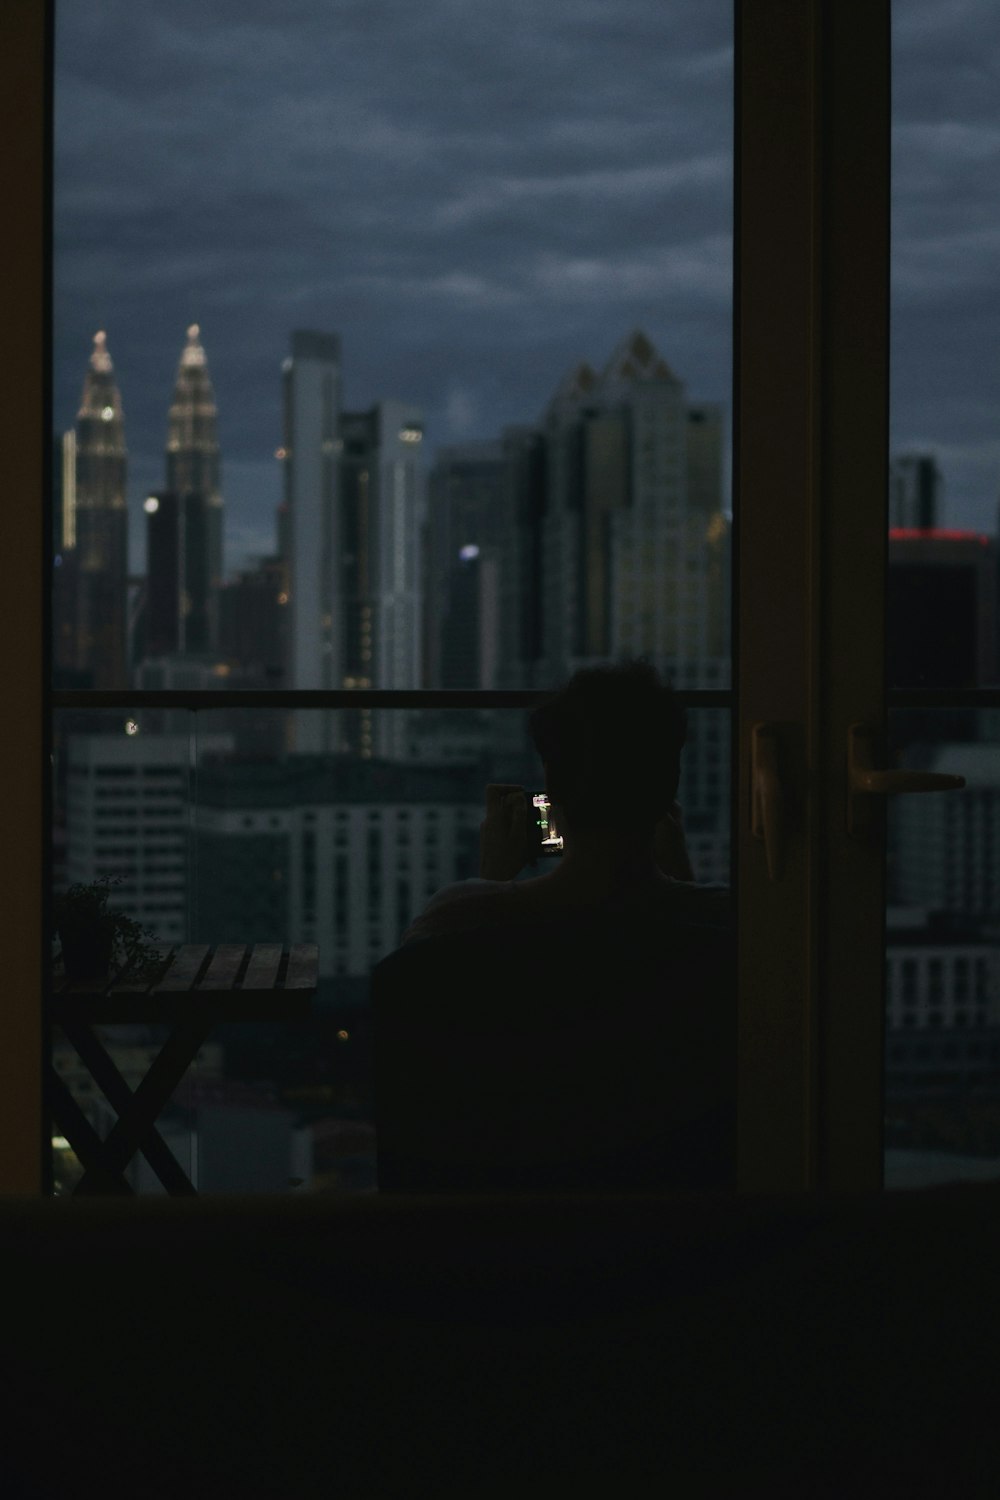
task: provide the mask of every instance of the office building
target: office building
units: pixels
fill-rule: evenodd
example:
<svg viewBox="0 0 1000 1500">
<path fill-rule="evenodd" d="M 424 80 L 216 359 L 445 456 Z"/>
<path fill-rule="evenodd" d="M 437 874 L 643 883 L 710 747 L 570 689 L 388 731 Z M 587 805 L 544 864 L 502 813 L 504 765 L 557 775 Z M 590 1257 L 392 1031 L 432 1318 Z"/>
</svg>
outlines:
<svg viewBox="0 0 1000 1500">
<path fill-rule="evenodd" d="M 73 438 L 64 439 L 61 457 L 60 543 L 54 577 L 54 670 L 57 686 L 105 689 L 127 686 L 126 640 L 127 519 L 126 496 L 127 459 L 122 404 L 105 333 L 97 332 L 86 375 Z"/>
<path fill-rule="evenodd" d="M 180 648 L 195 651 L 213 648 L 217 639 L 216 598 L 223 579 L 223 517 L 216 401 L 198 324 L 188 327 L 186 344 L 181 354 L 168 416 L 165 489 L 177 498 L 178 525 L 187 533 L 181 551 L 184 561 L 181 600 L 185 612 L 187 644 Z"/>
<path fill-rule="evenodd" d="M 901 527 L 890 530 L 886 609 L 888 685 L 892 688 L 946 688 L 957 690 L 994 684 L 997 680 L 997 539 L 974 531 L 938 528 L 926 530 Z"/>
</svg>

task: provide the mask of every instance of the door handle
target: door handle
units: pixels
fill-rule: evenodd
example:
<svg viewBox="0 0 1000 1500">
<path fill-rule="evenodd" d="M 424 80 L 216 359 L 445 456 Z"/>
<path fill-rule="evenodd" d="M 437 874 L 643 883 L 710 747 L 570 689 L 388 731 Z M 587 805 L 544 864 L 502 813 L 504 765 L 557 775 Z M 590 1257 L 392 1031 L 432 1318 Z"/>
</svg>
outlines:
<svg viewBox="0 0 1000 1500">
<path fill-rule="evenodd" d="M 867 826 L 866 799 L 870 797 L 957 790 L 967 784 L 963 776 L 920 770 L 876 769 L 874 763 L 875 733 L 867 726 L 857 723 L 850 726 L 848 733 L 848 801 L 847 821 L 849 834 L 861 834 Z"/>
<path fill-rule="evenodd" d="M 784 868 L 785 834 L 785 814 L 783 793 L 777 765 L 777 737 L 773 726 L 760 723 L 751 726 L 751 761 L 752 795 L 751 830 L 754 837 L 764 841 L 768 877 L 773 882 L 780 879 Z"/>
</svg>

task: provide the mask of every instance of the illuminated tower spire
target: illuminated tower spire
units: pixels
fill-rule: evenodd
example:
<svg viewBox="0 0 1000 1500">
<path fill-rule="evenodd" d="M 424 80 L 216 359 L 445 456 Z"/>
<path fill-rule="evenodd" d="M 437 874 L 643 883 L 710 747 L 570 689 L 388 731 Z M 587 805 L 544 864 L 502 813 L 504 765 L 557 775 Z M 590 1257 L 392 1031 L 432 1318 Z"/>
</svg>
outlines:
<svg viewBox="0 0 1000 1500">
<path fill-rule="evenodd" d="M 214 622 L 214 602 L 222 582 L 222 498 L 220 482 L 220 456 L 217 432 L 217 410 L 199 326 L 193 323 L 187 330 L 187 341 L 180 358 L 169 414 L 166 454 L 166 488 L 177 495 L 181 509 L 204 508 L 204 557 L 202 561 L 210 602 L 210 616 Z M 203 643 L 205 649 L 214 642 L 214 623 L 209 636 Z"/>
<path fill-rule="evenodd" d="M 104 331 L 95 334 L 94 346 L 86 373 L 76 427 L 74 545 L 67 563 L 73 576 L 72 629 L 72 661 L 63 661 L 98 689 L 126 687 L 127 523 L 126 492 L 126 454 L 122 404 Z"/>
</svg>

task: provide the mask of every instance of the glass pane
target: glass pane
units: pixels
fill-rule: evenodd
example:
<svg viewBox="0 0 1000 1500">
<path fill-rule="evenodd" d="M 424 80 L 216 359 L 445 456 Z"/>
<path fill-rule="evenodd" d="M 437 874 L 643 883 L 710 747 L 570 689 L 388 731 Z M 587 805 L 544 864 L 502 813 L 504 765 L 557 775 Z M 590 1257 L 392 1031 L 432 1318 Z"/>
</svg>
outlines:
<svg viewBox="0 0 1000 1500">
<path fill-rule="evenodd" d="M 195 781 L 191 714 L 174 711 L 169 717 L 144 715 L 124 704 L 121 709 L 66 711 L 54 715 L 52 781 L 53 978 L 76 972 L 77 963 L 89 964 L 87 951 L 75 959 L 74 927 L 85 942 L 95 920 L 94 895 L 127 926 L 111 950 L 95 956 L 92 973 L 99 979 L 126 966 L 157 974 L 157 959 L 188 940 L 190 928 L 190 833 Z M 52 1027 L 51 1064 L 91 1128 L 105 1142 L 119 1115 L 76 1031 L 69 1025 Z M 159 1132 L 189 1178 L 197 1178 L 197 1143 L 191 1104 L 197 1080 L 220 1075 L 222 1055 L 217 1037 L 210 1037 L 197 1051 L 194 1062 L 160 1115 Z M 93 1028 L 129 1091 L 136 1089 L 167 1040 L 170 1029 L 136 1013 L 118 1024 Z M 84 1166 L 59 1126 L 57 1109 L 53 1121 L 52 1190 L 59 1195 L 71 1193 L 84 1175 Z M 127 1180 L 134 1191 L 161 1193 L 166 1190 L 143 1156 L 135 1155 L 127 1165 Z M 63 911 L 59 904 L 66 892 L 77 893 Z"/>
<path fill-rule="evenodd" d="M 309 1020 L 225 1023 L 213 1029 L 160 1119 L 159 1130 L 200 1192 L 371 1191 L 375 1185 L 368 985 L 372 966 L 393 948 L 431 895 L 447 884 L 478 874 L 479 830 L 487 781 L 514 782 L 539 791 L 544 780 L 521 713 L 482 711 L 379 712 L 369 728 L 376 741 L 400 745 L 398 759 L 287 750 L 292 723 L 305 713 L 240 709 L 195 714 L 181 710 L 58 714 L 55 774 L 54 870 L 56 890 L 105 875 L 120 879 L 110 901 L 144 926 L 164 952 L 185 944 L 318 944 L 320 985 Z M 729 711 L 691 710 L 681 795 L 694 874 L 699 881 L 729 882 Z M 68 1038 L 53 1037 L 54 1064 L 100 1137 L 105 1138 L 116 1117 Z M 119 1023 L 102 1028 L 105 1046 L 133 1088 L 168 1035 L 163 1027 Z M 56 1191 L 69 1192 L 82 1171 L 67 1144 L 56 1144 Z M 162 1191 L 158 1177 L 138 1153 L 127 1176 L 137 1191 Z M 328 722 L 305 737 L 335 742 L 343 737 L 338 715 L 313 713 Z"/>
<path fill-rule="evenodd" d="M 886 1046 L 886 1186 L 904 1188 L 958 1180 L 1000 1179 L 1000 768 L 1000 712 L 977 714 L 978 723 L 963 740 L 954 739 L 948 714 L 924 714 L 922 737 L 913 738 L 913 714 L 894 715 L 893 762 L 964 776 L 965 790 L 898 798 L 890 801 Z"/>
<path fill-rule="evenodd" d="M 965 791 L 896 798 L 889 803 L 885 1181 L 890 1188 L 1000 1176 L 1000 831 L 999 708 L 941 703 L 933 709 L 905 704 L 905 690 L 998 688 L 998 615 L 997 480 L 1000 467 L 993 394 L 1000 379 L 1000 295 L 993 270 L 1000 217 L 994 186 L 997 153 L 993 83 L 1000 51 L 1000 25 L 994 8 L 985 3 L 951 9 L 900 0 L 893 7 L 892 341 L 887 608 L 888 682 L 899 706 L 891 717 L 891 764 L 964 775 Z"/>
<path fill-rule="evenodd" d="M 315 1025 L 231 1033 L 224 1065 L 185 1082 L 191 1172 L 201 1188 L 245 1186 L 251 1158 L 289 1182 L 353 1192 L 371 1186 L 365 1012 L 367 975 L 432 889 L 474 871 L 484 781 L 528 778 L 520 719 L 484 712 L 248 712 L 129 711 L 134 690 L 551 688 L 582 663 L 641 652 L 685 691 L 729 683 L 732 96 L 731 16 L 641 0 L 618 9 L 507 1 L 484 15 L 446 5 L 333 8 L 311 0 L 279 15 L 269 5 L 144 1 L 57 12 L 55 104 L 53 685 L 120 690 L 122 707 L 108 721 L 63 719 L 68 756 L 126 758 L 146 797 L 144 759 L 176 753 L 188 779 L 173 829 L 184 888 L 153 867 L 166 845 L 140 801 L 128 807 L 135 844 L 106 830 L 110 802 L 60 800 L 66 855 L 55 876 L 92 875 L 118 859 L 130 874 L 118 893 L 169 942 L 317 942 L 321 971 Z M 728 880 L 729 712 L 693 712 L 682 800 L 696 875 Z M 274 1149 L 235 1147 L 209 1110 L 269 1111 Z M 125 716 L 139 725 L 122 752 Z"/>
<path fill-rule="evenodd" d="M 1000 18 L 986 0 L 959 8 L 930 6 L 919 0 L 898 0 L 893 6 L 893 190 L 892 197 L 890 470 L 889 474 L 888 679 L 890 688 L 963 689 L 997 684 L 997 501 L 1000 459 L 995 412 L 1000 372 L 1000 292 L 994 272 L 1000 213 L 994 188 L 998 153 L 995 117 L 995 79 L 1000 50 Z"/>
<path fill-rule="evenodd" d="M 642 651 L 685 688 L 728 681 L 729 447 L 731 364 L 732 41 L 730 8 L 636 0 L 612 8 L 557 0 L 483 8 L 233 4 L 228 0 L 121 0 L 57 9 L 55 106 L 54 405 L 54 683 L 63 688 L 549 687 L 581 660 Z"/>
</svg>

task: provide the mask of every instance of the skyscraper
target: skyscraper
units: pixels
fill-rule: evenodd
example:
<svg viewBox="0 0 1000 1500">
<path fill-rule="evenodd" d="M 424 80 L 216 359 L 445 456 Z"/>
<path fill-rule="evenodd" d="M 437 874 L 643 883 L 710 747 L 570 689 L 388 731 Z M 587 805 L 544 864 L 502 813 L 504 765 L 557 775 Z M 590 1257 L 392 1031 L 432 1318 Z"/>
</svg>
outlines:
<svg viewBox="0 0 1000 1500">
<path fill-rule="evenodd" d="M 419 456 L 423 433 L 422 415 L 415 407 L 395 401 L 384 401 L 364 413 L 344 413 L 341 418 L 341 521 L 338 566 L 336 619 L 341 641 L 339 653 L 344 686 L 407 689 L 419 687 L 421 675 L 421 591 L 419 542 L 422 513 Z M 363 717 L 346 746 L 363 754 L 398 757 L 404 754 L 399 715 L 382 716 L 376 731 Z"/>
<path fill-rule="evenodd" d="M 187 342 L 181 354 L 169 413 L 166 452 L 166 490 L 177 497 L 178 515 L 189 520 L 188 531 L 192 533 L 185 544 L 188 602 L 182 605 L 186 613 L 185 645 L 179 649 L 196 652 L 211 649 L 217 642 L 217 603 L 223 575 L 223 502 L 220 479 L 220 452 L 217 431 L 217 407 L 197 323 L 187 329 Z M 194 608 L 191 601 L 204 595 L 207 604 L 203 613 Z"/>
<path fill-rule="evenodd" d="M 546 474 L 544 510 L 540 530 L 540 576 L 544 679 L 558 682 L 582 662 L 635 654 L 651 657 L 677 684 L 689 687 L 717 687 L 726 671 L 728 615 L 725 582 L 728 526 L 722 513 L 722 415 L 718 405 L 688 402 L 684 387 L 643 332 L 635 331 L 618 345 L 601 374 L 584 362 L 568 374 L 551 401 L 545 420 Z"/>
<path fill-rule="evenodd" d="M 56 620 L 55 662 L 57 679 L 101 689 L 126 687 L 127 510 L 126 505 L 126 454 L 122 404 L 104 331 L 95 335 L 75 428 L 75 458 L 72 484 L 64 483 L 62 546 L 56 578 L 54 604 Z M 72 455 L 71 442 L 63 450 Z"/>
<path fill-rule="evenodd" d="M 279 550 L 286 567 L 289 620 L 287 634 L 288 685 L 297 689 L 414 688 L 420 684 L 420 613 L 419 540 L 422 504 L 419 456 L 423 427 L 418 409 L 396 401 L 383 401 L 365 412 L 348 413 L 341 410 L 340 345 L 335 335 L 300 330 L 292 334 L 292 354 L 284 363 L 284 442 L 279 454 L 284 467 L 284 498 L 279 515 Z M 319 714 L 299 716 L 295 739 L 297 750 L 350 749 L 365 755 L 394 753 L 395 741 L 377 744 L 367 715 L 340 715 L 336 729 Z"/>
<path fill-rule="evenodd" d="M 145 497 L 147 574 L 144 613 L 144 656 L 149 657 L 203 653 L 209 650 L 211 593 L 208 569 L 208 523 L 212 514 L 201 491 L 192 490 L 182 493 L 165 489 Z"/>
<path fill-rule="evenodd" d="M 504 549 L 500 595 L 505 616 L 512 600 L 516 613 L 513 636 L 528 648 L 504 684 L 549 687 L 565 680 L 577 667 L 634 655 L 650 659 L 679 690 L 724 688 L 729 680 L 729 522 L 723 510 L 723 423 L 720 405 L 688 400 L 684 385 L 641 330 L 621 340 L 601 372 L 584 361 L 571 370 L 557 389 L 538 430 L 543 473 L 537 473 L 538 447 L 511 431 L 506 446 L 514 485 L 515 546 Z M 728 855 L 729 718 L 725 711 L 703 710 L 690 714 L 681 793 L 690 852 L 700 879 L 726 878 Z"/>
<path fill-rule="evenodd" d="M 906 454 L 892 457 L 889 467 L 889 524 L 891 528 L 928 529 L 937 527 L 942 483 L 942 477 L 934 456 L 930 454 Z"/>
<path fill-rule="evenodd" d="M 303 691 L 339 687 L 334 637 L 333 608 L 337 580 L 339 447 L 340 441 L 340 345 L 337 336 L 309 331 L 293 332 L 290 356 L 283 362 L 283 445 L 277 452 L 283 467 L 284 491 L 279 517 L 279 551 L 287 570 L 288 596 L 286 685 Z"/>
<path fill-rule="evenodd" d="M 428 514 L 425 676 L 428 686 L 444 688 L 496 688 L 500 649 L 498 566 L 504 551 L 513 552 L 513 529 L 510 511 L 508 478 L 509 464 L 502 442 L 484 441 L 440 448 L 430 477 Z"/>
</svg>

